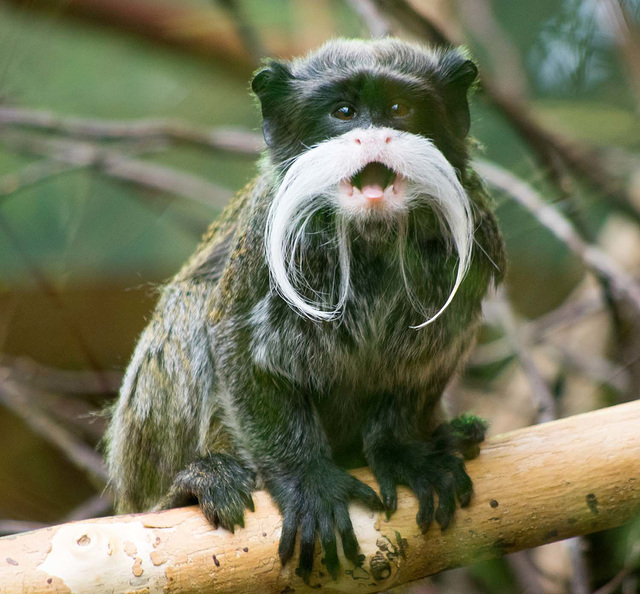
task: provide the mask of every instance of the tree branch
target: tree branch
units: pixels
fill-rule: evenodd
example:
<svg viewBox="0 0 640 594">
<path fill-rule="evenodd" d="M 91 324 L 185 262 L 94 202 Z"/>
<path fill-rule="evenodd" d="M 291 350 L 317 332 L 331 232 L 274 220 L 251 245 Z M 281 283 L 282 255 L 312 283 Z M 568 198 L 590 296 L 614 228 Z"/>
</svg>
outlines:
<svg viewBox="0 0 640 594">
<path fill-rule="evenodd" d="M 59 133 L 80 138 L 99 140 L 162 140 L 168 143 L 180 143 L 241 156 L 256 157 L 262 149 L 263 145 L 261 136 L 253 132 L 239 129 L 215 128 L 209 129 L 179 121 L 151 119 L 135 120 L 110 120 L 64 116 L 51 111 L 20 108 L 0 107 L 0 123 L 9 126 L 32 128 L 43 131 Z"/>
<path fill-rule="evenodd" d="M 2 132 L 0 136 L 0 142 L 13 150 L 48 157 L 76 167 L 94 167 L 104 175 L 150 189 L 188 198 L 206 205 L 223 208 L 233 195 L 229 190 L 198 176 L 131 157 L 124 152 L 102 147 L 91 143 L 74 140 L 54 139 L 22 132 Z M 149 150 L 157 148 L 157 144 L 150 141 Z M 144 149 L 137 148 L 138 152 L 145 152 Z"/>
<path fill-rule="evenodd" d="M 415 523 L 418 502 L 408 490 L 399 489 L 399 509 L 389 521 L 354 504 L 350 510 L 365 560 L 361 569 L 345 569 L 337 582 L 331 581 L 317 558 L 311 583 L 325 591 L 376 592 L 450 568 L 563 539 L 621 525 L 640 514 L 640 467 L 636 461 L 640 445 L 640 401 L 629 403 L 512 432 L 489 440 L 478 459 L 467 463 L 477 491 L 469 508 L 457 511 L 456 522 L 443 534 L 435 525 L 423 536 Z M 112 591 L 217 592 L 244 592 L 309 591 L 293 571 L 296 560 L 282 570 L 276 554 L 282 519 L 268 495 L 261 491 L 255 494 L 256 512 L 247 514 L 245 528 L 234 533 L 210 527 L 196 507 L 76 522 L 0 540 L 0 578 L 5 594 L 74 591 Z M 355 473 L 369 484 L 375 484 L 367 469 Z"/>
<path fill-rule="evenodd" d="M 624 271 L 601 250 L 596 246 L 585 242 L 566 218 L 549 204 L 545 202 L 531 186 L 505 169 L 493 163 L 477 160 L 475 166 L 478 172 L 493 186 L 506 192 L 533 215 L 574 253 L 580 258 L 587 267 L 610 282 L 612 290 L 620 296 L 626 298 L 640 313 L 640 285 Z"/>
<path fill-rule="evenodd" d="M 92 448 L 76 437 L 50 418 L 47 414 L 32 405 L 24 395 L 25 386 L 18 386 L 13 382 L 7 380 L 0 382 L 0 403 L 20 417 L 30 426 L 33 431 L 59 448 L 76 467 L 84 471 L 89 477 L 101 485 L 108 480 L 106 468 L 102 459 Z"/>
</svg>

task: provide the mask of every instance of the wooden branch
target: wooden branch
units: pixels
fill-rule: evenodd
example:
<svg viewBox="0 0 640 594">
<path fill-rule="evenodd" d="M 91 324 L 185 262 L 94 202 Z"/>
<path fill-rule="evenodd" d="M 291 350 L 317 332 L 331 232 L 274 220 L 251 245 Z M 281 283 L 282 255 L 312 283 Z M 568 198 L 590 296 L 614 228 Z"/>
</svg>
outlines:
<svg viewBox="0 0 640 594">
<path fill-rule="evenodd" d="M 516 431 L 489 440 L 478 459 L 467 463 L 477 491 L 470 507 L 457 512 L 455 523 L 444 533 L 434 526 L 423 536 L 416 524 L 417 501 L 407 489 L 400 489 L 398 510 L 390 520 L 355 505 L 350 509 L 365 561 L 362 568 L 352 569 L 343 558 L 344 569 L 337 582 L 331 580 L 318 557 L 310 583 L 328 592 L 376 592 L 450 568 L 559 540 L 621 525 L 640 514 L 640 400 Z M 282 524 L 280 515 L 266 492 L 257 492 L 254 497 L 256 512 L 246 514 L 246 527 L 232 534 L 222 529 L 211 529 L 196 507 L 70 523 L 0 539 L 0 582 L 3 594 L 69 592 L 205 592 L 297 592 L 309 590 L 295 574 L 295 560 L 282 570 L 276 553 Z M 368 469 L 355 471 L 358 477 L 375 486 Z"/>
<path fill-rule="evenodd" d="M 228 189 L 196 175 L 131 157 L 125 153 L 88 142 L 64 139 L 51 139 L 45 136 L 18 132 L 0 132 L 0 144 L 18 152 L 41 155 L 78 167 L 93 167 L 106 176 L 157 191 L 185 197 L 208 206 L 223 208 L 233 195 Z M 156 147 L 152 142 L 149 146 L 149 152 Z"/>
<path fill-rule="evenodd" d="M 225 14 L 210 8 L 203 8 L 180 2 L 151 0 L 69 0 L 62 4 L 48 0 L 10 0 L 9 3 L 27 11 L 37 10 L 52 14 L 56 17 L 70 15 L 103 26 L 109 27 L 207 59 L 214 59 L 245 76 L 253 70 L 257 64 L 247 52 L 229 20 L 225 18 L 223 24 L 219 23 Z"/>
<path fill-rule="evenodd" d="M 80 138 L 96 140 L 134 140 L 139 141 L 162 140 L 168 143 L 181 143 L 218 152 L 228 153 L 237 156 L 256 158 L 263 148 L 262 137 L 258 134 L 244 129 L 222 128 L 208 128 L 174 120 L 152 119 L 124 120 L 110 120 L 61 115 L 51 111 L 0 106 L 0 125 L 37 129 L 42 131 L 58 133 Z"/>
</svg>

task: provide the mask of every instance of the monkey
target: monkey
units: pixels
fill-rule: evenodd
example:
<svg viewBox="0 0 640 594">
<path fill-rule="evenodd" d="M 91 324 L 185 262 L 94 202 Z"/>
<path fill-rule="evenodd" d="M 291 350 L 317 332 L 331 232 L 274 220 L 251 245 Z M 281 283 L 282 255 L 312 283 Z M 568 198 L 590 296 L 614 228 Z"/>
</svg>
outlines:
<svg viewBox="0 0 640 594">
<path fill-rule="evenodd" d="M 477 65 L 459 48 L 436 49 L 387 37 L 381 40 L 334 39 L 301 59 L 267 61 L 250 82 L 261 108 L 265 149 L 256 178 L 229 203 L 180 272 L 163 289 L 154 314 L 135 347 L 106 435 L 106 456 L 118 513 L 162 509 L 198 502 L 208 522 L 232 531 L 253 508 L 252 491 L 266 488 L 283 516 L 278 554 L 284 567 L 300 542 L 297 572 L 307 583 L 311 574 L 317 537 L 322 545 L 327 570 L 335 580 L 339 570 L 338 535 L 346 558 L 356 565 L 363 563 L 347 507 L 351 499 L 390 516 L 397 508 L 397 485 L 408 485 L 420 502 L 416 521 L 424 533 L 435 520 L 443 530 L 451 523 L 458 505 L 467 506 L 474 490 L 463 460 L 477 455 L 487 424 L 471 414 L 448 420 L 442 401 L 443 391 L 465 360 L 481 321 L 481 299 L 503 278 L 505 263 L 503 240 L 485 186 L 470 164 L 470 118 L 468 97 L 478 76 Z M 367 463 L 379 485 L 380 494 L 347 472 L 348 467 Z"/>
</svg>

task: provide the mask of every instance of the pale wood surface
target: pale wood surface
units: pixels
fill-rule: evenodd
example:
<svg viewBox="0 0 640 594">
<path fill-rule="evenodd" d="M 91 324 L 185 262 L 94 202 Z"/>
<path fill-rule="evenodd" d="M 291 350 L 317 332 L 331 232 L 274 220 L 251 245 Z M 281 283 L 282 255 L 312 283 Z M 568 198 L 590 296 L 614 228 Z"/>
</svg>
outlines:
<svg viewBox="0 0 640 594">
<path fill-rule="evenodd" d="M 355 570 L 346 563 L 338 581 L 332 581 L 323 571 L 319 553 L 311 583 L 328 592 L 376 592 L 459 565 L 622 524 L 640 514 L 640 400 L 602 410 L 520 430 L 491 439 L 483 448 L 480 457 L 467 465 L 477 490 L 470 508 L 458 511 L 454 524 L 443 534 L 435 525 L 423 536 L 416 526 L 417 501 L 408 490 L 399 490 L 399 509 L 390 521 L 353 505 L 352 516 L 362 550 L 367 557 L 363 567 Z M 110 592 L 165 593 L 206 592 L 299 592 L 307 590 L 290 565 L 282 570 L 276 554 L 281 525 L 279 513 L 265 492 L 255 493 L 256 513 L 247 513 L 245 529 L 232 534 L 222 529 L 212 530 L 195 507 L 77 522 L 0 539 L 0 592 L 4 594 L 65 592 L 102 593 Z M 356 475 L 374 485 L 368 470 L 359 470 Z"/>
</svg>

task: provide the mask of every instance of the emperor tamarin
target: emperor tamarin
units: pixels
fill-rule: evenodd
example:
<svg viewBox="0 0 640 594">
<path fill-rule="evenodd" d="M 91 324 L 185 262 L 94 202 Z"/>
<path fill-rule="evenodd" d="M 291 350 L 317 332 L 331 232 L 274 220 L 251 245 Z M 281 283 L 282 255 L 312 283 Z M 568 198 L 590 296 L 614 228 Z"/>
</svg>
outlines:
<svg viewBox="0 0 640 594">
<path fill-rule="evenodd" d="M 126 375 L 107 436 L 107 458 L 120 513 L 178 505 L 197 500 L 207 520 L 230 529 L 241 523 L 255 488 L 266 488 L 282 512 L 283 524 L 279 553 L 283 563 L 290 559 L 300 532 L 299 573 L 307 580 L 312 568 L 316 536 L 322 542 L 327 570 L 335 577 L 339 567 L 336 532 L 348 559 L 358 564 L 358 545 L 348 513 L 348 500 L 359 499 L 374 510 L 396 510 L 396 484 L 407 484 L 419 499 L 418 525 L 425 531 L 434 518 L 444 530 L 451 521 L 457 504 L 467 505 L 473 490 L 462 459 L 484 438 L 484 422 L 468 416 L 448 422 L 441 409 L 441 395 L 473 342 L 485 292 L 501 279 L 505 263 L 502 240 L 481 181 L 470 166 L 468 90 L 477 76 L 476 66 L 457 49 L 437 50 L 392 39 L 373 41 L 336 40 L 301 59 L 269 61 L 253 78 L 252 87 L 261 104 L 266 149 L 257 178 L 235 198 L 209 230 L 193 257 L 164 289 L 151 322 L 141 336 Z M 381 497 L 343 469 L 359 457 L 370 466 L 379 484 Z"/>
</svg>

